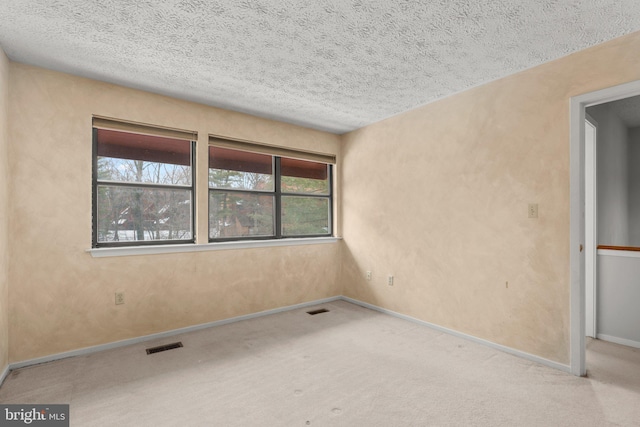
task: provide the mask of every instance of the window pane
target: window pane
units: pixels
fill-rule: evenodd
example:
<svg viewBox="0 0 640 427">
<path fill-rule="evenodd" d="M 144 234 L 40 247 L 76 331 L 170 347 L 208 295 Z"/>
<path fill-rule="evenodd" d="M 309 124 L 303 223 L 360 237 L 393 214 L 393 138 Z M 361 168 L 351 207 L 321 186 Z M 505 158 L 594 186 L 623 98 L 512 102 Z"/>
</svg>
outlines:
<svg viewBox="0 0 640 427">
<path fill-rule="evenodd" d="M 132 160 L 112 158 L 98 157 L 98 181 L 111 181 L 141 183 L 191 186 L 191 168 L 187 166 L 149 162 L 138 160 Z"/>
<path fill-rule="evenodd" d="M 222 188 L 267 191 L 274 191 L 273 168 L 273 160 L 272 156 L 241 151 L 211 146 L 209 149 L 209 188 Z"/>
<path fill-rule="evenodd" d="M 98 180 L 143 183 L 186 185 L 191 185 L 191 142 L 189 141 L 99 129 L 98 134 L 98 143 L 97 147 L 98 161 Z"/>
<path fill-rule="evenodd" d="M 283 236 L 313 235 L 326 234 L 330 234 L 329 213 L 329 198 L 289 196 L 282 196 L 282 232 Z"/>
<path fill-rule="evenodd" d="M 110 242 L 164 240 L 188 240 L 192 239 L 191 191 L 179 189 L 161 189 L 97 185 L 97 210 L 98 242 Z"/>
<path fill-rule="evenodd" d="M 261 236 L 274 236 L 274 197 L 270 195 L 244 194 L 243 193 L 210 191 L 209 200 L 209 239 L 240 237 Z"/>
<path fill-rule="evenodd" d="M 285 158 L 281 158 L 281 186 L 283 192 L 296 193 L 330 194 L 329 193 L 328 164 Z"/>
</svg>

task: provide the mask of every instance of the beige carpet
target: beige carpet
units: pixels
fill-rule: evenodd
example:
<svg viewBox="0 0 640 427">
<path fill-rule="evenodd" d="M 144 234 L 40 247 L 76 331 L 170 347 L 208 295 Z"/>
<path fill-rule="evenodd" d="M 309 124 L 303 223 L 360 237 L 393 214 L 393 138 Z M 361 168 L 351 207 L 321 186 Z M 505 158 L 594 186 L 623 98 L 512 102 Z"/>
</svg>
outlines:
<svg viewBox="0 0 640 427">
<path fill-rule="evenodd" d="M 581 426 L 640 426 L 640 351 L 594 340 L 588 343 L 589 378 L 580 378 L 399 319 L 340 301 L 321 305 L 331 312 L 311 316 L 301 309 L 186 334 L 175 337 L 12 371 L 0 390 L 0 403 L 70 403 L 71 426 Z M 147 356 L 144 348 L 180 340 L 185 347 Z"/>
</svg>

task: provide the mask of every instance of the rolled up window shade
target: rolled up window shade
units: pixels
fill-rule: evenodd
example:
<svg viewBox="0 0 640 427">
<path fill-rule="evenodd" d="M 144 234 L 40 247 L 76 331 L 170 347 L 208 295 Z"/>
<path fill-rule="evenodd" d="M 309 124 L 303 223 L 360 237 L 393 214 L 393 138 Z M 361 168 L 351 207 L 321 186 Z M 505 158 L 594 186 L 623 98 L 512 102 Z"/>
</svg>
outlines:
<svg viewBox="0 0 640 427">
<path fill-rule="evenodd" d="M 172 138 L 161 137 L 135 133 L 117 131 L 105 129 L 97 129 L 97 156 L 104 157 L 171 164 L 189 166 L 191 163 L 191 143 L 187 140 Z"/>
<path fill-rule="evenodd" d="M 336 164 L 336 156 L 332 154 L 321 153 L 294 149 L 248 141 L 227 138 L 211 135 L 209 137 L 209 145 L 223 148 L 246 151 L 260 154 L 264 154 L 295 159 L 332 164 Z"/>
<path fill-rule="evenodd" d="M 141 123 L 131 122 L 97 116 L 93 116 L 93 128 L 135 133 L 145 135 L 157 136 L 161 137 L 191 141 L 197 140 L 197 132 L 185 130 L 149 125 Z"/>
<path fill-rule="evenodd" d="M 296 159 L 286 158 L 282 158 L 281 163 L 281 172 L 282 176 L 313 179 L 320 180 L 326 180 L 328 177 L 328 169 L 327 165 L 323 163 L 304 161 Z"/>
<path fill-rule="evenodd" d="M 245 151 L 235 150 L 214 146 L 209 146 L 209 168 L 214 169 L 231 170 L 251 173 L 268 174 L 273 174 L 273 167 L 272 156 L 260 154 Z"/>
</svg>

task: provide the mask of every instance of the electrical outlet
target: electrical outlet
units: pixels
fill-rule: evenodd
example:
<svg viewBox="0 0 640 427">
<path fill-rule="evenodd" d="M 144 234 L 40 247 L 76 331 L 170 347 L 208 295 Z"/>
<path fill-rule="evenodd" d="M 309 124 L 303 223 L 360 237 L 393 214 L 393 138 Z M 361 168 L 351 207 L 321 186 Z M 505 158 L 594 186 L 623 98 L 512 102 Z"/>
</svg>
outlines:
<svg viewBox="0 0 640 427">
<path fill-rule="evenodd" d="M 388 285 L 390 286 L 394 286 L 394 277 L 391 275 L 389 275 L 388 278 Z"/>
<path fill-rule="evenodd" d="M 118 305 L 124 304 L 124 292 L 116 292 L 115 295 L 115 304 Z"/>
<path fill-rule="evenodd" d="M 367 271 L 366 273 L 366 277 L 367 281 L 371 281 L 372 279 L 372 271 Z"/>
<path fill-rule="evenodd" d="M 530 203 L 528 206 L 528 218 L 538 218 L 538 204 L 536 204 Z"/>
</svg>

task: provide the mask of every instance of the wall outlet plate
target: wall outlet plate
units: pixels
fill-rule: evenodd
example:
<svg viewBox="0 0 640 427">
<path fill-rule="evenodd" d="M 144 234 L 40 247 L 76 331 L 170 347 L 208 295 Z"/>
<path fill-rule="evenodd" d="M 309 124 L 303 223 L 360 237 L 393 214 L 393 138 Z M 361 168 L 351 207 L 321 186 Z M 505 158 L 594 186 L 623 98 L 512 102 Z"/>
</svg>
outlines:
<svg viewBox="0 0 640 427">
<path fill-rule="evenodd" d="M 115 304 L 118 305 L 124 304 L 124 292 L 116 292 L 115 295 Z"/>
</svg>

